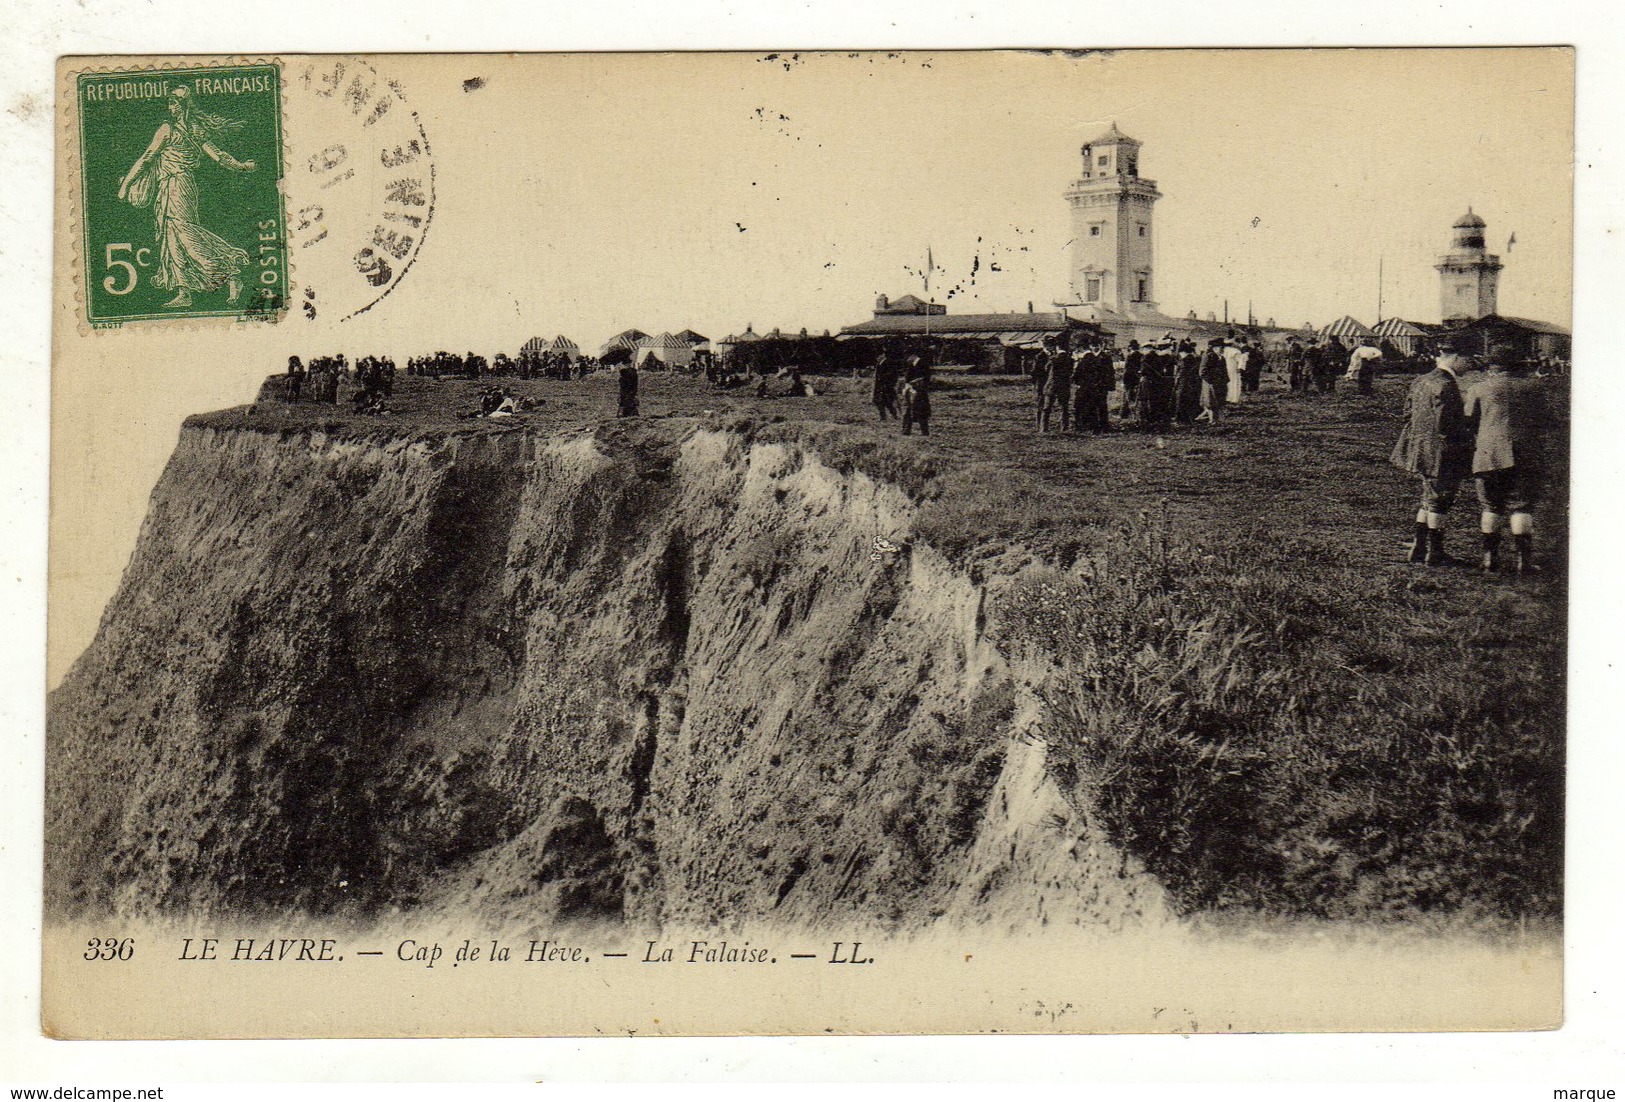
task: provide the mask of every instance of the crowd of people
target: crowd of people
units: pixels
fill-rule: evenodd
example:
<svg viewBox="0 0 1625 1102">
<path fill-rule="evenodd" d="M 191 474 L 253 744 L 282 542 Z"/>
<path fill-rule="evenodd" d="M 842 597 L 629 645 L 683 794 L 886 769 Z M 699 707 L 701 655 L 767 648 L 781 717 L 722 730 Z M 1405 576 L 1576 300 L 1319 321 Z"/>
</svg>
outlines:
<svg viewBox="0 0 1625 1102">
<path fill-rule="evenodd" d="M 1034 423 L 1040 432 L 1103 433 L 1113 431 L 1111 398 L 1121 382 L 1122 399 L 1117 411 L 1120 419 L 1144 431 L 1162 432 L 1174 425 L 1215 424 L 1226 408 L 1240 405 L 1245 394 L 1258 390 L 1265 363 L 1265 353 L 1257 343 L 1235 336 L 1207 340 L 1201 347 L 1191 338 L 1176 339 L 1170 334 L 1148 342 L 1129 341 L 1119 366 L 1111 346 L 1097 337 L 1046 337 L 1030 371 L 1035 393 Z"/>
<path fill-rule="evenodd" d="M 306 365 L 297 355 L 289 357 L 286 374 L 286 395 L 290 400 L 332 403 L 337 403 L 340 381 L 347 378 L 354 381 L 356 388 L 350 400 L 362 412 L 385 412 L 387 400 L 393 393 L 397 364 L 388 357 L 364 356 L 351 365 L 342 353 L 335 356 L 315 356 Z"/>
<path fill-rule="evenodd" d="M 1413 563 L 1440 565 L 1454 561 L 1444 550 L 1444 519 L 1465 479 L 1475 479 L 1480 507 L 1481 570 L 1499 571 L 1503 531 L 1512 537 L 1517 572 L 1533 573 L 1533 510 L 1541 482 L 1541 436 L 1548 421 L 1537 376 L 1555 372 L 1551 357 L 1527 358 L 1512 344 L 1496 344 L 1484 352 L 1480 335 L 1459 332 L 1440 337 L 1431 370 L 1417 376 L 1408 393 L 1403 431 L 1391 462 L 1421 479 L 1422 493 L 1406 558 Z M 1122 400 L 1116 412 L 1125 426 L 1161 433 L 1176 425 L 1214 424 L 1258 389 L 1272 359 L 1258 342 L 1232 334 L 1197 344 L 1170 334 L 1143 344 L 1131 339 L 1119 362 L 1105 341 L 1090 336 L 1045 338 L 1029 372 L 1035 390 L 1034 424 L 1039 433 L 1103 433 L 1113 431 L 1110 398 L 1121 386 Z M 1414 370 L 1416 356 L 1387 355 L 1372 341 L 1361 341 L 1350 351 L 1328 337 L 1289 341 L 1272 362 L 1294 395 L 1335 394 L 1339 378 L 1353 394 L 1372 395 L 1379 363 L 1389 359 Z M 929 433 L 931 367 L 915 354 L 898 366 L 883 350 L 875 357 L 871 398 L 881 422 L 900 421 L 902 434 Z M 1477 368 L 1482 369 L 1464 395 L 1460 375 Z"/>
<path fill-rule="evenodd" d="M 525 351 L 515 358 L 499 351 L 490 360 L 471 351 L 461 355 L 444 351 L 410 358 L 405 369 L 408 375 L 441 378 L 466 378 L 470 379 L 512 377 L 523 379 L 544 378 L 565 380 L 582 377 L 599 369 L 600 361 L 592 356 L 572 356 L 560 350 L 549 349 L 540 351 Z"/>
</svg>

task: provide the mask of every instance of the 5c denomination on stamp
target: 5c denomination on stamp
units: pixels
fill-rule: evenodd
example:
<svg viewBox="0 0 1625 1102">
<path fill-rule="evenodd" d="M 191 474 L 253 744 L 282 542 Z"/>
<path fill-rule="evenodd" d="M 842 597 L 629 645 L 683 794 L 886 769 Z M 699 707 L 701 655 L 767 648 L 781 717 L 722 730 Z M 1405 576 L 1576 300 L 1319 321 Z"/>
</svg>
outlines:
<svg viewBox="0 0 1625 1102">
<path fill-rule="evenodd" d="M 283 192 L 282 75 L 276 64 L 241 64 L 194 68 L 82 73 L 75 82 L 81 183 L 80 247 L 83 255 L 85 320 L 98 327 L 169 318 L 277 318 L 287 309 L 289 277 Z"/>
</svg>

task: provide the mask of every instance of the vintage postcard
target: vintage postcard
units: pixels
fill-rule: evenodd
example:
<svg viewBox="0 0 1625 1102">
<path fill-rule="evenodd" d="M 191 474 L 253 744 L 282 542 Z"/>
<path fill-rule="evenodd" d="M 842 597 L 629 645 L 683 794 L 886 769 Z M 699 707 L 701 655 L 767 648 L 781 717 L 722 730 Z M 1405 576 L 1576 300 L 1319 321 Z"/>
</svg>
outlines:
<svg viewBox="0 0 1625 1102">
<path fill-rule="evenodd" d="M 59 62 L 43 1029 L 61 1038 L 1535 1030 L 1561 1025 L 1574 51 L 1550 47 L 1469 49 L 84 57 Z"/>
</svg>

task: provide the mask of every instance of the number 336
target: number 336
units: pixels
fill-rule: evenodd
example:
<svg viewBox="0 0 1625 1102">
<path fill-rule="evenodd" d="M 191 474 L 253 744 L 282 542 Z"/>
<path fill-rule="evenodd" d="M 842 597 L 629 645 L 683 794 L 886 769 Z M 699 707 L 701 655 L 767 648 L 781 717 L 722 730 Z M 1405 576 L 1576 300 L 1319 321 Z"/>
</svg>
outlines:
<svg viewBox="0 0 1625 1102">
<path fill-rule="evenodd" d="M 133 956 L 134 948 L 133 938 L 109 938 L 90 938 L 82 958 L 88 961 L 128 961 Z"/>
</svg>

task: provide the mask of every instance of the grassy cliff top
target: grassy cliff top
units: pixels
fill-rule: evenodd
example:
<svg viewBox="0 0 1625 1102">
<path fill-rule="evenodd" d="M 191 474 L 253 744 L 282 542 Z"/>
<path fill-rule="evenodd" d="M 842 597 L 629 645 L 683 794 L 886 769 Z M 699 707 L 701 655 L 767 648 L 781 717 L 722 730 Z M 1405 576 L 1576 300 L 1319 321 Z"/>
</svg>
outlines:
<svg viewBox="0 0 1625 1102">
<path fill-rule="evenodd" d="M 1393 567 L 1397 539 L 1407 534 L 1417 487 L 1389 464 L 1409 377 L 1380 377 L 1375 395 L 1296 396 L 1271 377 L 1241 412 L 1212 427 L 1179 428 L 1156 436 L 1125 430 L 1104 436 L 1041 435 L 1033 429 L 1034 390 L 1021 379 L 966 374 L 949 369 L 937 372 L 931 437 L 901 437 L 896 422 L 877 423 L 866 378 L 810 377 L 812 398 L 783 398 L 787 380 L 769 380 L 774 397 L 756 398 L 748 387 L 720 391 L 692 377 L 646 372 L 641 375 L 641 418 L 616 420 L 616 377 L 611 371 L 576 381 L 499 379 L 514 392 L 540 402 L 537 410 L 505 419 L 458 417 L 478 408 L 481 381 L 398 377 L 389 415 L 358 414 L 346 404 L 268 402 L 196 416 L 188 424 L 282 434 L 315 431 L 353 439 L 444 438 L 456 435 L 591 433 L 607 439 L 665 441 L 698 428 L 724 429 L 759 441 L 803 442 L 833 466 L 891 481 L 923 503 L 932 541 L 951 554 L 1016 543 L 1069 560 L 1089 542 L 1088 532 L 1136 521 L 1142 514 L 1159 513 L 1200 543 L 1228 542 L 1244 529 L 1309 540 L 1339 559 Z M 1559 551 L 1566 541 L 1567 391 L 1553 380 L 1554 467 L 1546 473 L 1554 489 L 1542 510 L 1543 544 Z M 1469 482 L 1457 511 L 1464 519 L 1475 514 Z"/>
</svg>

